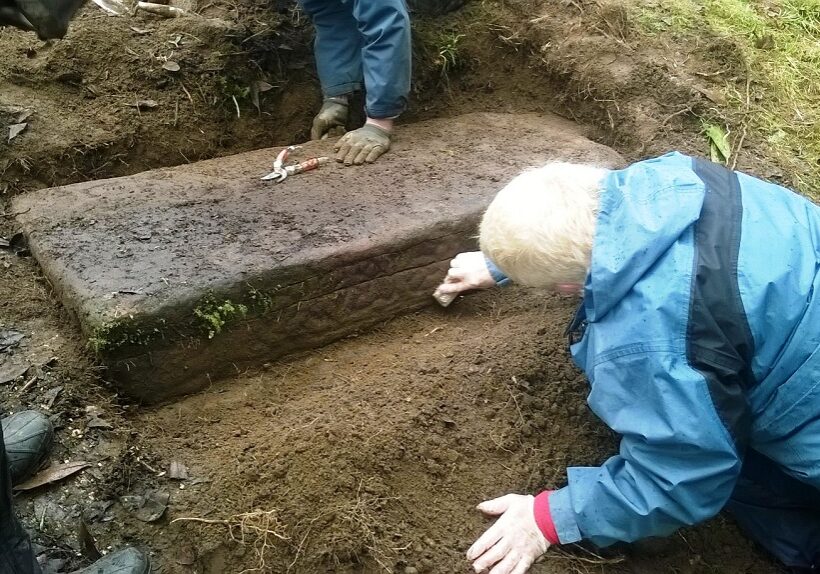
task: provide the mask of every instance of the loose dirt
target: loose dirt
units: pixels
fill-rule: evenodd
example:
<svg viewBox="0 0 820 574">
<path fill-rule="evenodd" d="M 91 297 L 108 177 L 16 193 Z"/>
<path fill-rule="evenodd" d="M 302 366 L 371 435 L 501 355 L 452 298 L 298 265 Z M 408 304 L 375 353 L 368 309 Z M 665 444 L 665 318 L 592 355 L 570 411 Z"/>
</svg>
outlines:
<svg viewBox="0 0 820 574">
<path fill-rule="evenodd" d="M 568 362 L 562 332 L 574 302 L 535 292 L 508 290 L 469 296 L 446 311 L 427 310 L 315 352 L 221 381 L 199 395 L 150 410 L 122 399 L 109 387 L 69 314 L 57 305 L 50 286 L 31 261 L 0 248 L 0 330 L 14 328 L 27 334 L 13 355 L 31 363 L 33 371 L 0 389 L 0 403 L 6 413 L 26 406 L 48 411 L 59 431 L 54 460 L 89 460 L 94 466 L 60 485 L 18 496 L 18 508 L 53 566 L 74 567 L 90 561 L 78 552 L 77 528 L 82 517 L 101 549 L 133 542 L 153 551 L 156 572 L 237 572 L 258 567 L 262 572 L 468 572 L 463 552 L 489 522 L 472 510 L 477 501 L 509 492 L 530 492 L 563 484 L 566 465 L 593 465 L 615 452 L 617 441 L 587 412 L 583 377 Z M 0 237 L 15 233 L 8 198 L 28 190 L 106 177 L 303 140 L 319 99 L 310 51 L 310 27 L 291 2 L 217 1 L 194 6 L 202 18 L 163 20 L 142 14 L 132 18 L 111 18 L 88 6 L 66 40 L 48 46 L 12 30 L 0 30 L 0 121 L 5 126 L 31 110 L 27 129 L 0 150 Z M 729 42 L 704 36 L 702 45 L 633 44 L 624 10 L 616 2 L 486 1 L 442 18 L 416 18 L 415 93 L 407 122 L 474 111 L 555 112 L 584 124 L 592 136 L 633 160 L 672 149 L 707 154 L 696 113 L 715 105 L 715 84 L 727 68 L 740 91 L 744 86 L 743 68 Z M 625 572 L 647 573 L 777 572 L 777 568 L 749 544 L 724 517 L 664 540 L 602 551 L 552 551 L 533 572 Z M 762 155 L 751 133 L 737 167 L 778 180 L 784 175 Z M 168 508 L 151 523 L 146 499 L 162 502 L 168 493 Z M 188 479 L 168 478 L 172 461 L 187 466 Z M 179 74 L 162 68 L 167 60 L 180 64 Z"/>
</svg>

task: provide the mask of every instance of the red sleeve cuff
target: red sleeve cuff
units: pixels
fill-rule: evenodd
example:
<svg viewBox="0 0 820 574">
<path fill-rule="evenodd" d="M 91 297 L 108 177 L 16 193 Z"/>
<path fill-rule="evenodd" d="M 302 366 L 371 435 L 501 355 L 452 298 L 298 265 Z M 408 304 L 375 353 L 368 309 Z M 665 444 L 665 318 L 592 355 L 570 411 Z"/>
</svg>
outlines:
<svg viewBox="0 0 820 574">
<path fill-rule="evenodd" d="M 559 544 L 559 540 L 555 526 L 551 516 L 549 501 L 549 495 L 554 491 L 543 491 L 535 497 L 534 508 L 534 517 L 537 525 L 544 536 L 551 545 Z"/>
</svg>

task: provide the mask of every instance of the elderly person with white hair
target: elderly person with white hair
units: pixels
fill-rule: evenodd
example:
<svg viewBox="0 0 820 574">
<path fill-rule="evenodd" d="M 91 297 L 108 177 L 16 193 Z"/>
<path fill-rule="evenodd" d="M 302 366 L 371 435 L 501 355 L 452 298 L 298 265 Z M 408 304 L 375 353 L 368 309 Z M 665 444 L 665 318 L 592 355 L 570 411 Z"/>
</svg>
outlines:
<svg viewBox="0 0 820 574">
<path fill-rule="evenodd" d="M 476 572 L 522 574 L 549 546 L 587 540 L 600 546 L 666 535 L 685 525 L 694 525 L 728 508 L 746 533 L 793 571 L 815 571 L 820 565 L 820 208 L 789 190 L 703 160 L 673 153 L 616 170 L 558 163 L 523 173 L 502 190 L 486 211 L 480 227 L 480 251 L 458 255 L 438 293 L 456 294 L 513 280 L 520 284 L 583 293 L 582 301 L 568 329 L 572 358 L 590 380 L 588 403 L 595 414 L 622 436 L 619 452 L 599 467 L 569 468 L 567 486 L 533 496 L 511 494 L 479 504 L 480 511 L 500 517 L 466 552 Z"/>
</svg>

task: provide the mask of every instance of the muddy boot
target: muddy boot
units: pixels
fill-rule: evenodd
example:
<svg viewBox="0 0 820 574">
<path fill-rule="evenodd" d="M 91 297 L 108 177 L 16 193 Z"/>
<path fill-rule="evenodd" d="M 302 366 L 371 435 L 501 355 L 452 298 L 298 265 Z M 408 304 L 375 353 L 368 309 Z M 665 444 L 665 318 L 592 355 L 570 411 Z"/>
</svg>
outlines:
<svg viewBox="0 0 820 574">
<path fill-rule="evenodd" d="M 66 34 L 70 21 L 85 0 L 15 0 L 15 3 L 25 18 L 32 26 L 37 35 L 43 40 L 62 38 Z"/>
<path fill-rule="evenodd" d="M 22 411 L 2 419 L 2 428 L 6 453 L 12 484 L 16 485 L 28 479 L 38 470 L 45 460 L 52 446 L 53 438 L 53 428 L 48 418 L 36 411 Z"/>
<path fill-rule="evenodd" d="M 148 556 L 144 553 L 132 547 L 127 547 L 112 553 L 100 559 L 86 568 L 72 574 L 149 574 L 150 570 L 150 562 Z"/>
<path fill-rule="evenodd" d="M 0 0 L 0 26 L 11 26 L 28 31 L 33 31 L 34 29 L 30 22 L 25 17 L 11 0 Z"/>
</svg>

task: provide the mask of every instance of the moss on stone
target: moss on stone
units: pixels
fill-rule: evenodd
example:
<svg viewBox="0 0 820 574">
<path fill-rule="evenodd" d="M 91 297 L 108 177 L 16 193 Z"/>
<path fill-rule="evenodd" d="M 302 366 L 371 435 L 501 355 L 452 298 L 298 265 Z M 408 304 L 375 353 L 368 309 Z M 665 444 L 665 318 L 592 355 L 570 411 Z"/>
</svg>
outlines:
<svg viewBox="0 0 820 574">
<path fill-rule="evenodd" d="M 194 315 L 198 320 L 200 328 L 206 333 L 209 339 L 220 333 L 225 325 L 233 321 L 244 318 L 247 315 L 248 309 L 246 305 L 239 303 L 235 303 L 227 299 L 221 302 L 216 301 L 212 296 L 208 296 L 203 300 L 201 304 L 194 309 Z"/>
<path fill-rule="evenodd" d="M 140 324 L 128 316 L 104 323 L 95 329 L 88 340 L 88 347 L 96 354 L 109 353 L 126 346 L 145 346 L 156 340 L 165 337 L 165 319 L 159 319 L 152 325 Z"/>
</svg>

